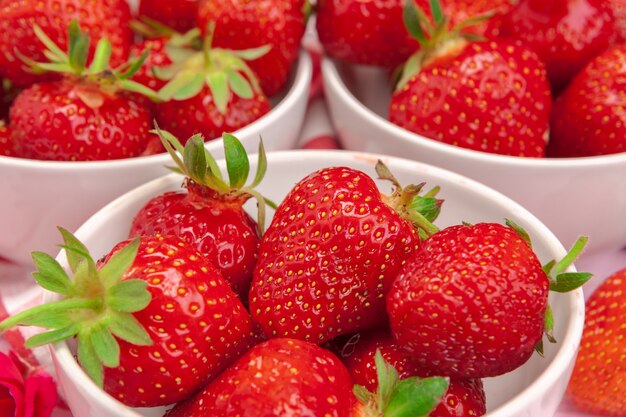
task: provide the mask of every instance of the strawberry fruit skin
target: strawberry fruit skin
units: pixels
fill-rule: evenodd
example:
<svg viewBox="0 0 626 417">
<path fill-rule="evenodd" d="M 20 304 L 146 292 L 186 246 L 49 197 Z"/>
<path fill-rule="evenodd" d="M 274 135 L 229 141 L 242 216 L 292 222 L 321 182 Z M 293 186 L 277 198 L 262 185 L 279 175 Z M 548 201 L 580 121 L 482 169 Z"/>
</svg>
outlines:
<svg viewBox="0 0 626 417">
<path fill-rule="evenodd" d="M 478 151 L 515 156 L 538 157 L 544 156 L 548 133 L 550 112 L 552 104 L 551 94 L 544 67 L 535 54 L 518 43 L 501 40 L 484 42 L 460 43 L 450 51 L 439 53 L 393 93 L 389 107 L 389 121 L 413 132 L 438 141 Z"/>
<path fill-rule="evenodd" d="M 13 140 L 12 139 L 11 130 L 1 118 L 0 120 L 0 155 L 7 156 L 14 156 Z"/>
<path fill-rule="evenodd" d="M 232 417 L 265 417 L 281 415 L 293 417 L 323 416 L 330 417 L 349 417 L 355 400 L 352 394 L 352 382 L 347 371 L 341 362 L 330 352 L 309 342 L 285 338 L 276 338 L 260 343 L 252 348 L 234 364 L 222 373 L 219 377 L 193 398 L 181 403 L 167 413 L 165 417 L 190 417 L 209 416 Z"/>
<path fill-rule="evenodd" d="M 251 98 L 242 98 L 231 92 L 228 93 L 228 104 L 225 112 L 220 111 L 209 88 L 205 86 L 196 96 L 183 100 L 174 100 L 158 103 L 155 109 L 155 116 L 158 123 L 179 138 L 188 138 L 195 134 L 202 134 L 208 140 L 220 138 L 224 132 L 234 132 L 258 119 L 270 111 L 271 106 L 266 96 L 261 92 L 255 92 Z"/>
<path fill-rule="evenodd" d="M 626 384 L 626 331 L 623 318 L 626 317 L 626 268 L 611 275 L 598 287 L 586 302 L 585 317 L 585 324 L 578 354 L 567 390 L 568 397 L 579 408 L 590 414 L 612 416 L 626 416 L 626 398 L 622 389 Z"/>
<path fill-rule="evenodd" d="M 626 61 L 626 46 L 620 46 L 611 49 L 598 56 L 579 72 L 564 92 L 556 99 L 552 115 L 550 140 L 547 150 L 548 156 L 559 157 L 578 157 L 614 154 L 626 151 L 626 127 L 623 121 L 624 100 L 622 98 L 626 92 L 626 72 L 624 68 Z"/>
<path fill-rule="evenodd" d="M 62 50 L 67 50 L 68 40 L 67 27 L 74 18 L 79 19 L 81 27 L 91 35 L 90 56 L 93 56 L 98 39 L 106 38 L 111 42 L 112 48 L 111 61 L 114 67 L 123 63 L 127 59 L 133 35 L 129 25 L 131 18 L 129 6 L 125 0 L 70 0 L 61 2 L 54 0 L 7 0 L 0 3 L 0 66 L 0 74 L 17 86 L 26 87 L 38 81 L 59 78 L 53 74 L 36 75 L 26 70 L 23 62 L 15 53 L 16 49 L 23 55 L 35 61 L 43 61 L 45 49 L 33 32 L 33 25 L 37 23 Z"/>
<path fill-rule="evenodd" d="M 151 123 L 151 113 L 143 99 L 128 93 L 109 94 L 93 86 L 76 83 L 70 77 L 59 81 L 35 84 L 18 95 L 10 110 L 10 124 L 13 130 L 14 144 L 17 156 L 26 158 L 48 160 L 101 160 L 126 158 L 139 155 L 145 149 Z M 85 96 L 96 97 L 102 102 L 95 106 L 88 105 L 84 100 Z"/>
<path fill-rule="evenodd" d="M 481 378 L 495 376 L 511 371 L 527 361 L 543 337 L 550 282 L 535 254 L 524 240 L 511 228 L 495 223 L 479 223 L 475 225 L 461 225 L 448 227 L 426 239 L 419 250 L 408 261 L 396 279 L 387 297 L 387 309 L 394 338 L 424 369 L 435 374 L 467 378 Z"/>
<path fill-rule="evenodd" d="M 139 346 L 120 340 L 120 363 L 118 368 L 105 368 L 104 388 L 110 394 L 125 404 L 132 406 L 153 406 L 169 404 L 182 400 L 214 378 L 248 348 L 252 331 L 248 313 L 217 269 L 191 246 L 174 236 L 145 236 L 141 238 L 137 258 L 124 276 L 145 280 L 152 297 L 150 304 L 144 309 L 134 314 L 136 319 L 143 324 L 155 344 L 148 346 Z M 117 245 L 104 260 L 126 245 L 128 241 Z"/>
<path fill-rule="evenodd" d="M 501 36 L 519 39 L 530 49 L 536 52 L 540 58 L 546 65 L 549 79 L 555 91 L 560 91 L 578 71 L 594 57 L 616 41 L 615 17 L 607 0 L 586 0 L 582 2 L 575 0 L 522 0 L 502 19 Z"/>
<path fill-rule="evenodd" d="M 262 239 L 252 284 L 249 303 L 252 316 L 268 337 L 291 337 L 321 343 L 342 334 L 373 326 L 385 319 L 385 294 L 406 259 L 419 245 L 419 237 L 412 224 L 403 218 L 382 200 L 381 194 L 373 180 L 363 172 L 347 167 L 333 167 L 314 172 L 297 183 L 277 209 L 272 222 Z"/>
<path fill-rule="evenodd" d="M 146 17 L 159 22 L 179 32 L 183 32 L 195 28 L 195 22 L 198 6 L 198 0 L 183 0 L 174 2 L 170 0 L 140 0 L 138 15 L 141 17 Z"/>
<path fill-rule="evenodd" d="M 243 210 L 244 199 L 228 199 L 199 186 L 188 183 L 187 192 L 169 192 L 154 198 L 136 214 L 131 227 L 130 237 L 150 234 L 177 235 L 196 247 L 202 253 L 219 269 L 236 293 L 245 298 L 255 264 L 260 238 L 256 222 Z"/>
</svg>

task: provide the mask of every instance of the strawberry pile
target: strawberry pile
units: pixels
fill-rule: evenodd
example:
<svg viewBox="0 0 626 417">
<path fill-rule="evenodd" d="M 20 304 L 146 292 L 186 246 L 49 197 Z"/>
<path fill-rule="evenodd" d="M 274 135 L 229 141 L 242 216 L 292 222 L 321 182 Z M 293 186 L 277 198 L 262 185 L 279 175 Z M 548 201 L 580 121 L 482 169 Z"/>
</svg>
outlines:
<svg viewBox="0 0 626 417">
<path fill-rule="evenodd" d="M 34 325 L 49 329 L 26 341 L 29 347 L 75 338 L 78 361 L 93 381 L 122 403 L 135 407 L 170 406 L 166 417 L 289 415 L 294 417 L 461 416 L 485 414 L 488 402 L 481 379 L 505 374 L 524 364 L 537 351 L 542 354 L 544 338 L 552 343 L 555 320 L 548 302 L 548 291 L 565 292 L 584 284 L 590 274 L 564 272 L 586 244 L 582 237 L 562 260 L 542 265 L 532 249 L 529 235 L 513 222 L 452 225 L 440 230 L 434 223 L 442 208 L 438 187 L 425 191 L 425 184 L 402 185 L 380 160 L 371 174 L 345 166 L 331 166 L 311 173 L 296 183 L 278 205 L 262 196 L 255 187 L 265 180 L 267 163 L 262 141 L 259 146 L 257 168 L 251 180 L 249 159 L 237 138 L 226 133 L 223 138 L 227 177 L 223 174 L 198 134 L 182 144 L 171 132 L 155 130 L 176 165 L 172 169 L 184 177 L 183 189 L 155 196 L 136 212 L 128 236 L 97 261 L 77 238 L 61 227 L 69 273 L 51 256 L 34 251 L 35 279 L 43 288 L 57 293 L 59 300 L 13 315 L 0 323 L 0 332 L 17 325 Z M 390 194 L 381 193 L 373 175 L 393 186 Z M 256 217 L 242 207 L 250 199 L 256 200 Z M 275 210 L 270 224 L 265 228 L 266 206 Z"/>
<path fill-rule="evenodd" d="M 327 56 L 353 64 L 374 65 L 388 70 L 393 88 L 387 116 L 390 122 L 430 139 L 476 151 L 523 157 L 577 157 L 603 155 L 626 152 L 626 132 L 623 119 L 626 92 L 624 18 L 626 7 L 623 0 L 518 0 L 479 1 L 463 0 L 397 0 L 381 1 L 319 0 L 317 7 L 317 31 Z"/>
<path fill-rule="evenodd" d="M 140 0 L 138 16 L 132 16 L 127 0 L 71 0 L 60 2 L 53 0 L 7 0 L 0 3 L 0 118 L 11 134 L 7 139 L 3 129 L 0 155 L 43 160 L 84 161 L 129 158 L 163 152 L 158 139 L 148 131 L 155 121 L 182 139 L 200 133 L 207 140 L 220 138 L 223 132 L 236 131 L 268 113 L 272 107 L 270 99 L 285 90 L 299 52 L 308 12 L 304 0 L 287 0 L 263 2 L 233 1 L 225 2 L 186 0 L 179 2 Z"/>
</svg>

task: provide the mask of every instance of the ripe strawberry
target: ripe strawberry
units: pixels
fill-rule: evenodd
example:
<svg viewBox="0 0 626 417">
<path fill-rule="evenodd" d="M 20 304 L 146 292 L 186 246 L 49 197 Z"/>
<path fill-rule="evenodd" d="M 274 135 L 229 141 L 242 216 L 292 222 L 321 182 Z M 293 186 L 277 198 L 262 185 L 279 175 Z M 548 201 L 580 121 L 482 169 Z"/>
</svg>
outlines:
<svg viewBox="0 0 626 417">
<path fill-rule="evenodd" d="M 427 373 L 412 361 L 411 357 L 396 344 L 388 330 L 383 328 L 356 334 L 349 338 L 340 349 L 339 357 L 347 367 L 354 383 L 363 386 L 370 391 L 375 391 L 378 387 L 377 369 L 375 360 L 377 350 L 387 362 L 397 370 L 399 378 L 403 379 L 414 376 L 427 377 Z M 480 416 L 486 414 L 486 399 L 481 379 L 463 379 L 451 378 L 448 389 L 442 399 L 440 404 L 427 416 L 432 417 L 455 417 Z"/>
<path fill-rule="evenodd" d="M 620 46 L 609 50 L 592 60 L 572 81 L 568 87 L 556 100 L 552 114 L 550 140 L 547 150 L 548 156 L 561 157 L 576 157 L 614 154 L 626 151 L 626 128 L 623 121 L 623 105 L 620 99 L 626 92 L 626 46 Z"/>
<path fill-rule="evenodd" d="M 608 3 L 610 7 L 615 19 L 615 29 L 618 36 L 618 40 L 622 42 L 626 41 L 626 0 L 609 0 Z"/>
<path fill-rule="evenodd" d="M 548 276 L 530 246 L 527 234 L 510 221 L 507 226 L 495 223 L 484 223 L 452 226 L 430 236 L 407 262 L 387 295 L 387 309 L 394 339 L 428 372 L 464 378 L 482 378 L 500 375 L 517 368 L 528 360 L 534 349 L 542 350 L 542 335 L 545 331 L 550 341 L 554 340 L 551 334 L 552 314 L 547 303 L 549 289 L 565 291 L 586 281 L 590 276 L 584 273 L 561 273 L 582 249 L 585 239 L 578 242 L 567 257 L 554 268 L 554 262 L 545 267 L 554 278 Z"/>
<path fill-rule="evenodd" d="M 139 155 L 145 149 L 152 116 L 142 97 L 127 90 L 150 94 L 150 90 L 127 79 L 141 62 L 133 63 L 127 72 L 111 71 L 108 60 L 111 44 L 104 40 L 98 44 L 99 56 L 86 68 L 86 50 L 80 47 L 88 44 L 89 40 L 74 20 L 69 29 L 71 34 L 70 53 L 66 54 L 54 46 L 51 40 L 37 26 L 35 30 L 42 43 L 52 48 L 48 53 L 55 61 L 51 63 L 28 62 L 38 71 L 50 70 L 66 74 L 58 81 L 35 84 L 19 93 L 10 109 L 10 124 L 12 128 L 16 155 L 23 158 L 54 160 L 97 160 L 127 158 Z"/>
<path fill-rule="evenodd" d="M 339 335 L 374 326 L 385 320 L 384 296 L 405 260 L 419 245 L 420 239 L 412 221 L 419 222 L 422 216 L 415 212 L 412 200 L 420 201 L 419 186 L 408 186 L 404 190 L 379 161 L 376 169 L 380 177 L 392 180 L 396 188 L 390 196 L 382 195 L 372 178 L 360 171 L 345 167 L 333 167 L 317 171 L 298 182 L 277 208 L 271 224 L 262 239 L 250 293 L 250 312 L 268 337 L 291 337 L 321 343 Z M 437 209 L 439 204 L 430 194 L 425 200 Z"/>
<path fill-rule="evenodd" d="M 377 360 L 385 370 L 385 395 L 375 395 L 359 389 L 365 403 L 359 403 L 352 392 L 352 382 L 347 371 L 339 359 L 330 352 L 309 342 L 286 338 L 276 338 L 260 343 L 251 349 L 217 379 L 194 397 L 179 404 L 166 413 L 166 417 L 192 417 L 209 416 L 232 417 L 280 416 L 299 417 L 321 416 L 330 417 L 374 417 L 383 415 L 408 416 L 425 416 L 437 404 L 447 387 L 447 381 L 442 378 L 399 380 L 391 367 L 379 356 Z"/>
<path fill-rule="evenodd" d="M 521 40 L 526 46 L 536 52 L 542 61 L 546 64 L 548 76 L 554 91 L 560 91 L 579 70 L 594 57 L 616 41 L 615 18 L 607 0 L 521 0 L 503 19 L 500 35 Z"/>
<path fill-rule="evenodd" d="M 238 0 L 200 0 L 198 7 L 197 26 L 204 31 L 212 21 L 216 24 L 213 39 L 214 46 L 227 49 L 242 50 L 267 46 L 271 47 L 268 53 L 248 63 L 250 67 L 258 77 L 263 92 L 270 98 L 280 92 L 287 83 L 292 67 L 298 56 L 307 18 L 306 6 L 308 2 L 304 0 L 262 0 L 258 1 Z"/>
<path fill-rule="evenodd" d="M 198 135 L 188 140 L 184 149 L 177 139 L 163 132 L 163 139 L 178 167 L 178 172 L 184 175 L 186 192 L 168 192 L 153 198 L 137 212 L 131 226 L 130 237 L 151 234 L 176 235 L 195 247 L 217 267 L 234 290 L 242 299 L 246 299 L 255 264 L 263 226 L 265 201 L 253 188 L 262 181 L 266 164 L 265 154 L 261 143 L 258 162 L 254 183 L 246 185 L 249 172 L 249 161 L 242 144 L 233 135 L 225 134 L 223 138 L 227 169 L 230 181 L 225 182 L 211 155 L 205 152 L 203 137 Z M 252 197 L 256 197 L 259 210 L 259 223 L 255 222 L 243 208 L 244 203 Z M 178 158 L 174 148 L 183 156 L 183 161 Z"/>
<path fill-rule="evenodd" d="M 146 17 L 159 22 L 178 31 L 182 32 L 190 30 L 195 27 L 195 21 L 198 5 L 198 0 L 184 0 L 175 2 L 170 0 L 140 0 L 138 15 L 141 17 Z"/>
<path fill-rule="evenodd" d="M 54 78 L 54 74 L 49 73 L 43 76 L 30 72 L 20 59 L 18 53 L 34 61 L 43 61 L 45 49 L 32 29 L 36 25 L 41 27 L 61 50 L 66 50 L 69 44 L 67 28 L 72 20 L 80 18 L 80 24 L 92 39 L 89 56 L 93 56 L 96 44 L 100 39 L 108 39 L 112 46 L 111 61 L 114 67 L 123 63 L 127 58 L 132 38 L 132 32 L 129 25 L 131 17 L 128 3 L 124 0 L 65 0 L 61 2 L 54 0 L 5 0 L 0 3 L 0 54 L 0 74 L 17 86 L 25 87 L 37 82 Z"/>
<path fill-rule="evenodd" d="M 521 43 L 496 40 L 481 42 L 468 42 L 454 29 L 448 37 L 445 18 L 441 18 L 430 38 L 422 39 L 422 49 L 407 62 L 402 77 L 392 95 L 389 107 L 389 121 L 418 134 L 438 141 L 473 150 L 516 156 L 543 157 L 548 134 L 551 95 L 544 67 L 533 52 L 523 47 Z"/>
<path fill-rule="evenodd" d="M 286 415 L 293 417 L 320 416 L 349 417 L 354 401 L 350 376 L 339 360 L 329 352 L 313 344 L 295 339 L 276 338 L 261 343 L 255 346 L 202 391 L 193 398 L 178 405 L 167 413 L 165 417 L 196 417 L 203 416 L 240 417 Z"/>
<path fill-rule="evenodd" d="M 318 0 L 316 10 L 316 27 L 319 38 L 327 54 L 331 57 L 358 64 L 365 64 L 393 68 L 402 63 L 421 46 L 408 30 L 403 22 L 403 0 L 387 0 L 383 1 L 373 0 L 362 1 L 348 0 Z M 452 25 L 489 12 L 502 14 L 511 8 L 511 0 L 448 0 L 442 6 Z M 492 30 L 486 21 L 481 24 L 466 28 L 468 32 L 480 35 Z M 418 0 L 414 3 L 423 8 L 428 8 L 429 0 Z"/>
<path fill-rule="evenodd" d="M 15 153 L 13 147 L 13 141 L 11 135 L 11 130 L 4 120 L 0 119 L 0 155 L 7 156 L 14 156 Z"/>
<path fill-rule="evenodd" d="M 253 50 L 237 51 L 212 47 L 210 35 L 206 37 L 201 52 L 192 48 L 180 49 L 172 65 L 154 69 L 158 77 L 169 80 L 167 84 L 158 91 L 162 100 L 155 108 L 155 115 L 157 123 L 180 138 L 188 138 L 196 134 L 202 134 L 207 141 L 218 138 L 225 132 L 233 132 L 249 124 L 269 112 L 271 106 L 267 98 L 260 88 L 256 77 L 245 61 L 261 56 L 268 49 L 262 48 Z"/>
<path fill-rule="evenodd" d="M 595 415 L 618 416 L 626 415 L 626 399 L 622 390 L 626 383 L 626 328 L 624 318 L 626 314 L 626 303 L 624 297 L 626 293 L 626 268 L 613 274 L 600 285 L 586 302 L 585 323 L 581 342 L 574 368 L 567 390 L 568 395 L 572 402 L 582 410 Z"/>
<path fill-rule="evenodd" d="M 247 312 L 218 271 L 201 254 L 178 238 L 171 236 L 145 236 L 132 241 L 121 242 L 98 263 L 92 259 L 84 245 L 62 228 L 68 263 L 75 277 L 74 282 L 53 258 L 42 253 L 32 253 L 38 270 L 34 275 L 42 287 L 62 294 L 62 300 L 34 308 L 10 317 L 0 324 L 0 331 L 16 325 L 33 325 L 53 329 L 30 338 L 27 345 L 32 347 L 73 337 L 77 338 L 79 362 L 92 379 L 118 400 L 130 406 L 155 406 L 169 404 L 186 398 L 217 375 L 247 349 L 252 330 Z"/>
</svg>

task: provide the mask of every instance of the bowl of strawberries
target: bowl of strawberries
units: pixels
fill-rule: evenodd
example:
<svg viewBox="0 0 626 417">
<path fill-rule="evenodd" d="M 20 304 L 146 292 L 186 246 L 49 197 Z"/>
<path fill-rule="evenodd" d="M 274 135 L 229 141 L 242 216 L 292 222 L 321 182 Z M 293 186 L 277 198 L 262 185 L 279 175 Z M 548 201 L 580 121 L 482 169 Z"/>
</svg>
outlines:
<svg viewBox="0 0 626 417">
<path fill-rule="evenodd" d="M 453 170 L 485 183 L 519 202 L 536 215 L 563 241 L 571 240 L 579 230 L 589 234 L 589 252 L 617 251 L 626 245 L 626 227 L 616 227 L 626 209 L 626 189 L 620 184 L 626 172 L 626 144 L 622 130 L 624 80 L 621 69 L 625 58 L 621 14 L 612 8 L 619 2 L 590 1 L 585 3 L 583 13 L 575 1 L 543 2 L 534 0 L 485 2 L 446 0 L 435 2 L 416 1 L 405 5 L 400 0 L 384 10 L 377 10 L 375 2 L 369 2 L 369 12 L 364 14 L 357 8 L 338 8 L 333 1 L 321 1 L 317 10 L 317 33 L 326 53 L 322 69 L 331 118 L 343 148 L 407 157 Z M 368 34 L 369 38 L 347 36 L 348 26 L 340 23 L 349 20 L 358 27 L 381 27 L 380 31 Z"/>
<path fill-rule="evenodd" d="M 311 58 L 300 46 L 306 22 L 305 9 L 285 5 L 270 11 L 242 5 L 238 8 L 215 8 L 206 2 L 186 1 L 174 11 L 167 2 L 144 0 L 129 5 L 125 0 L 110 0 L 87 4 L 81 1 L 62 3 L 15 0 L 0 6 L 1 49 L 0 68 L 0 191 L 5 196 L 0 212 L 0 227 L 4 231 L 0 240 L 0 259 L 31 265 L 30 250 L 50 250 L 56 241 L 53 228 L 62 224 L 72 230 L 108 201 L 133 187 L 166 173 L 169 158 L 153 130 L 157 125 L 185 138 L 199 132 L 206 140 L 206 148 L 219 155 L 222 132 L 237 132 L 247 150 L 256 150 L 259 136 L 272 137 L 264 142 L 268 151 L 295 147 L 305 113 L 312 71 Z M 237 35 L 247 29 L 247 36 Z"/>
<path fill-rule="evenodd" d="M 59 227 L 63 249 L 56 257 L 40 252 L 33 253 L 37 280 L 47 290 L 44 304 L 0 321 L 0 332 L 17 325 L 35 325 L 46 329 L 27 341 L 30 346 L 52 343 L 52 354 L 65 399 L 74 415 L 176 417 L 274 415 L 288 409 L 291 416 L 376 416 L 403 411 L 408 416 L 497 416 L 552 415 L 562 399 L 581 337 L 584 317 L 584 299 L 580 287 L 589 277 L 571 264 L 587 242 L 582 236 L 567 251 L 553 233 L 536 217 L 505 195 L 466 177 L 425 163 L 384 155 L 341 150 L 263 151 L 249 158 L 240 140 L 227 133 L 223 138 L 225 159 L 217 160 L 207 152 L 199 135 L 183 144 L 167 131 L 159 131 L 176 172 L 148 182 L 107 204 L 73 233 Z"/>
</svg>

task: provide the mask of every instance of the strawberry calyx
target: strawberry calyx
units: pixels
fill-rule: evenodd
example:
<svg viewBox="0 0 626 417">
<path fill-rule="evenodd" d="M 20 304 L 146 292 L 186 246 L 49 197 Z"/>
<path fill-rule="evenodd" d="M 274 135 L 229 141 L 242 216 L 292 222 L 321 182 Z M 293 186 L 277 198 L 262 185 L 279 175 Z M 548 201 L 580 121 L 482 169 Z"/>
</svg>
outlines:
<svg viewBox="0 0 626 417">
<path fill-rule="evenodd" d="M 422 238 L 423 239 L 439 231 L 438 227 L 431 223 L 437 218 L 440 213 L 443 200 L 435 198 L 440 189 L 438 186 L 433 188 L 424 194 L 419 195 L 426 183 L 413 184 L 403 187 L 385 164 L 380 160 L 378 160 L 375 169 L 379 179 L 387 180 L 391 182 L 394 187 L 391 194 L 383 196 L 384 201 L 403 217 L 412 223 Z"/>
<path fill-rule="evenodd" d="M 404 5 L 403 14 L 404 23 L 408 31 L 420 43 L 420 49 L 408 58 L 406 62 L 396 71 L 396 90 L 401 89 L 412 76 L 419 72 L 422 68 L 440 57 L 454 55 L 465 47 L 468 42 L 483 40 L 481 36 L 466 32 L 466 28 L 479 24 L 491 18 L 495 12 L 489 12 L 472 17 L 462 21 L 453 26 L 450 25 L 449 18 L 443 12 L 440 0 L 430 0 L 430 10 L 432 18 L 432 24 L 426 12 L 412 1 L 406 1 Z"/>
<path fill-rule="evenodd" d="M 49 330 L 30 337 L 26 342 L 27 347 L 32 348 L 76 337 L 78 359 L 86 372 L 99 386 L 103 386 L 103 367 L 119 367 L 120 349 L 117 338 L 133 344 L 145 346 L 154 344 L 148 333 L 132 314 L 145 308 L 152 300 L 145 281 L 138 279 L 121 279 L 123 275 L 132 265 L 139 247 L 139 239 L 135 239 L 113 255 L 108 262 L 99 268 L 87 249 L 77 238 L 64 228 L 58 228 L 64 239 L 63 245 L 73 280 L 58 262 L 50 255 L 40 252 L 33 252 L 32 257 L 37 270 L 32 275 L 42 288 L 60 295 L 62 300 L 37 306 L 9 317 L 0 323 L 0 333 L 16 326 L 38 326 Z"/>
<path fill-rule="evenodd" d="M 168 82 L 158 93 L 160 98 L 165 101 L 174 100 L 186 100 L 199 94 L 206 85 L 209 89 L 217 108 L 222 114 L 226 114 L 229 98 L 231 93 L 243 99 L 251 99 L 254 95 L 262 92 L 257 76 L 245 61 L 255 60 L 266 54 L 271 49 L 269 45 L 243 50 L 234 50 L 212 47 L 212 40 L 215 24 L 211 23 L 204 39 L 201 52 L 190 48 L 179 48 L 175 53 L 169 54 L 173 62 L 170 66 L 152 69 L 157 77 Z"/>
<path fill-rule="evenodd" d="M 560 261 L 552 260 L 541 266 L 549 281 L 549 289 L 554 292 L 565 293 L 575 290 L 582 286 L 594 276 L 587 272 L 565 272 L 566 269 L 571 266 L 583 251 L 588 241 L 588 237 L 580 236 L 563 258 Z M 544 332 L 548 341 L 553 344 L 557 342 L 554 336 L 554 320 L 553 311 L 548 303 L 546 307 Z M 514 230 L 528 245 L 532 250 L 532 245 L 530 237 L 524 229 L 513 221 L 509 219 L 505 219 L 506 225 Z M 535 349 L 538 353 L 543 356 L 543 340 L 540 340 Z"/>
<path fill-rule="evenodd" d="M 375 393 L 370 392 L 364 387 L 360 385 L 355 385 L 353 391 L 360 403 L 357 405 L 355 414 L 359 417 L 416 417 L 427 416 L 440 402 L 449 387 L 449 379 L 442 377 L 430 377 L 426 378 L 414 377 L 400 379 L 397 370 L 384 359 L 378 348 L 375 355 L 375 360 L 378 383 L 378 387 Z"/>
<path fill-rule="evenodd" d="M 38 25 L 34 25 L 33 29 L 37 37 L 47 49 L 43 51 L 49 62 L 37 62 L 16 51 L 19 58 L 27 64 L 33 73 L 40 74 L 50 72 L 60 73 L 74 78 L 77 85 L 87 86 L 85 90 L 91 90 L 91 94 L 79 95 L 89 106 L 96 107 L 103 102 L 104 98 L 96 99 L 94 93 L 97 89 L 103 94 L 114 94 L 121 90 L 137 93 L 148 97 L 154 100 L 158 100 L 157 93 L 149 88 L 130 79 L 139 69 L 149 54 L 147 50 L 141 55 L 114 69 L 110 65 L 110 59 L 112 52 L 112 45 L 108 39 L 102 38 L 98 43 L 91 63 L 87 67 L 90 39 L 88 33 L 82 31 L 78 22 L 75 18 L 68 27 L 68 52 L 63 51 L 46 34 Z"/>
<path fill-rule="evenodd" d="M 167 167 L 171 170 L 185 176 L 185 187 L 200 198 L 210 198 L 241 205 L 251 198 L 255 198 L 257 202 L 257 224 L 260 235 L 265 231 L 265 221 L 266 205 L 276 209 L 276 204 L 261 195 L 255 188 L 260 184 L 264 177 L 267 169 L 267 159 L 262 139 L 260 137 L 258 152 L 256 173 L 251 183 L 247 185 L 250 172 L 250 165 L 248 155 L 244 146 L 234 135 L 226 133 L 222 136 L 228 181 L 224 179 L 215 159 L 205 147 L 204 139 L 201 134 L 197 134 L 188 139 L 184 146 L 180 142 L 174 135 L 157 127 L 154 131 L 158 136 L 175 163 L 176 167 Z"/>
</svg>

